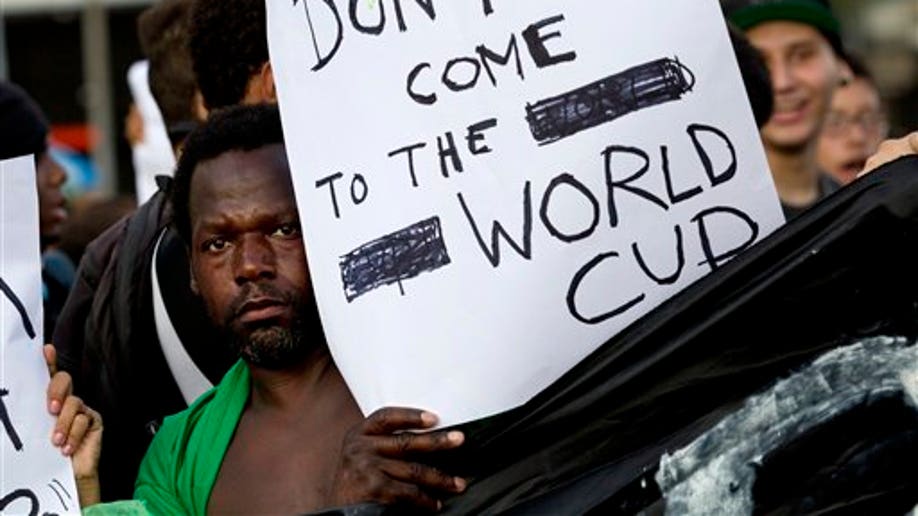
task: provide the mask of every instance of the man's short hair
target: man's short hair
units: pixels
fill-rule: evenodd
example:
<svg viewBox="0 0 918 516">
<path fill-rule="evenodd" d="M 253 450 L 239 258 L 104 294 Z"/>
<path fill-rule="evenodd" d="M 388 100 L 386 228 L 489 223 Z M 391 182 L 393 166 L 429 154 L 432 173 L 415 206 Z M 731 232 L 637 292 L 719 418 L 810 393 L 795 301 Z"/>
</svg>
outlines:
<svg viewBox="0 0 918 516">
<path fill-rule="evenodd" d="M 844 60 L 850 69 L 854 78 L 862 79 L 871 84 L 876 89 L 876 83 L 875 78 L 862 59 L 858 56 L 849 52 L 844 56 Z"/>
<path fill-rule="evenodd" d="M 142 12 L 137 21 L 138 35 L 142 50 L 149 62 L 149 70 L 148 81 L 151 92 L 161 112 L 168 134 L 173 145 L 180 143 L 196 123 L 194 100 L 197 87 L 190 54 L 188 48 L 191 0 L 163 0 Z"/>
<path fill-rule="evenodd" d="M 216 158 L 224 153 L 232 151 L 250 151 L 272 144 L 284 143 L 283 133 L 278 108 L 274 105 L 260 104 L 262 105 L 236 106 L 215 112 L 209 117 L 207 121 L 193 131 L 187 138 L 175 172 L 172 194 L 173 225 L 187 245 L 191 246 L 190 191 L 193 174 L 201 162 Z"/>
<path fill-rule="evenodd" d="M 828 0 L 722 0 L 722 7 L 728 20 L 744 31 L 748 30 L 762 23 L 773 21 L 791 21 L 808 25 L 820 31 L 835 51 L 838 56 L 844 56 L 841 34 L 840 24 L 831 7 Z"/>
<path fill-rule="evenodd" d="M 244 97 L 249 80 L 269 59 L 267 41 L 265 6 L 264 0 L 195 0 L 191 16 L 190 49 L 196 77 L 205 105 L 209 110 L 239 104 Z"/>
</svg>

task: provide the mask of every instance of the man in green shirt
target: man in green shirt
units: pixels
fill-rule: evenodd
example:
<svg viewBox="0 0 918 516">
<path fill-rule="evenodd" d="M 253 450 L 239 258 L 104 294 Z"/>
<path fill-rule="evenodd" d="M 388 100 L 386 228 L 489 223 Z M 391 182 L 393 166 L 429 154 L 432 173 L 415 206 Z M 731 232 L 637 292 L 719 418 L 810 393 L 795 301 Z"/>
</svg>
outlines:
<svg viewBox="0 0 918 516">
<path fill-rule="evenodd" d="M 408 505 L 436 511 L 443 496 L 464 491 L 465 481 L 414 461 L 430 453 L 455 448 L 464 441 L 461 432 L 404 432 L 434 427 L 437 418 L 426 411 L 386 407 L 364 419 L 329 354 L 320 325 L 311 286 L 278 112 L 274 106 L 236 107 L 212 115 L 209 121 L 189 136 L 176 171 L 173 198 L 175 227 L 188 246 L 194 291 L 202 297 L 214 324 L 221 328 L 241 359 L 218 385 L 183 412 L 166 420 L 145 456 L 136 485 L 135 495 L 152 514 L 254 513 L 298 513 L 365 502 Z"/>
</svg>

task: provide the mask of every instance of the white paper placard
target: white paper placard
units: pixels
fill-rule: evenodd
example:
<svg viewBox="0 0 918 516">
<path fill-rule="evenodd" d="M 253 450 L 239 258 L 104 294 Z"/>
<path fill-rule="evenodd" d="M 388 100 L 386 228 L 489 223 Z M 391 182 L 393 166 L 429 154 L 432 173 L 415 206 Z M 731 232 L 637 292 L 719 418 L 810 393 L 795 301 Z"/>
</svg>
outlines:
<svg viewBox="0 0 918 516">
<path fill-rule="evenodd" d="M 445 1 L 430 0 L 267 0 L 270 51 L 314 288 L 332 354 L 364 413 L 389 404 L 434 410 L 446 425 L 490 415 L 524 403 L 628 324 L 784 222 L 717 0 L 607 0 Z"/>
<path fill-rule="evenodd" d="M 46 391 L 50 380 L 43 356 L 41 274 L 37 192 L 34 159 L 32 155 L 0 161 L 0 292 L 0 413 L 0 514 L 79 514 L 80 510 L 70 462 L 50 442 L 55 419 L 47 412 Z"/>
</svg>

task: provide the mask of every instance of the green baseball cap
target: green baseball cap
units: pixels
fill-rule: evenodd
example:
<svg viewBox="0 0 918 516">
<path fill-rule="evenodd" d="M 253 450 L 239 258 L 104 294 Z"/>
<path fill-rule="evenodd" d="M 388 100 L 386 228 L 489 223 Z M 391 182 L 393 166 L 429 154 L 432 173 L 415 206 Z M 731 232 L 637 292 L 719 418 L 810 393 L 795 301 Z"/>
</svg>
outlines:
<svg viewBox="0 0 918 516">
<path fill-rule="evenodd" d="M 726 18 L 744 31 L 762 23 L 772 21 L 792 21 L 802 23 L 813 27 L 821 32 L 839 56 L 843 56 L 844 52 L 841 37 L 840 24 L 827 0 L 723 0 L 722 5 Z"/>
</svg>

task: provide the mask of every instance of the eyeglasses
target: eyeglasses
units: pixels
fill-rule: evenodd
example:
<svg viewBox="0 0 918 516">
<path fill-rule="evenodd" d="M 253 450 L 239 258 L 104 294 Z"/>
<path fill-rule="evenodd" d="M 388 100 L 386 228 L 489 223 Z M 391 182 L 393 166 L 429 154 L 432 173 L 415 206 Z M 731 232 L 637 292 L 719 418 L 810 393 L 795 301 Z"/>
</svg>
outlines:
<svg viewBox="0 0 918 516">
<path fill-rule="evenodd" d="M 870 111 L 851 116 L 838 112 L 830 112 L 825 119 L 824 131 L 827 136 L 834 137 L 840 137 L 846 135 L 850 129 L 856 126 L 860 127 L 865 133 L 872 135 L 880 133 L 886 122 L 884 115 L 880 112 Z"/>
</svg>

